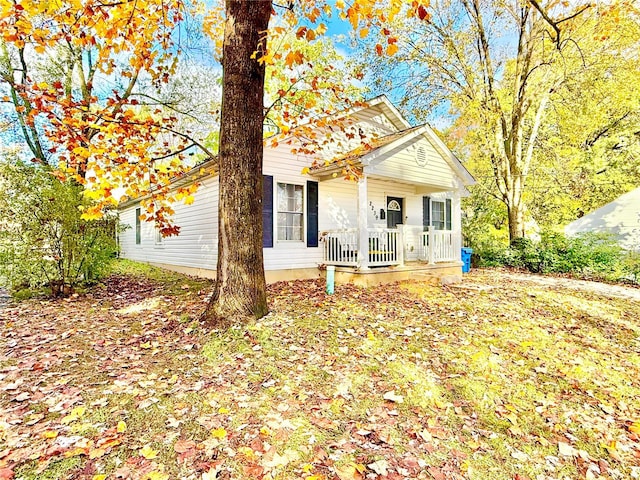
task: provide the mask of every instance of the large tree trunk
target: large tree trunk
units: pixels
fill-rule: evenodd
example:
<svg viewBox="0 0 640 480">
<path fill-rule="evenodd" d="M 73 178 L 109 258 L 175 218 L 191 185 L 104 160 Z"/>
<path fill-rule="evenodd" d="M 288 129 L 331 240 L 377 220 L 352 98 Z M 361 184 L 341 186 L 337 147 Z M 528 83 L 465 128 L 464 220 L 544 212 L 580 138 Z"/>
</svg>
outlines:
<svg viewBox="0 0 640 480">
<path fill-rule="evenodd" d="M 223 323 L 262 317 L 267 313 L 266 287 L 263 261 L 262 238 L 262 172 L 263 150 L 263 105 L 265 65 L 258 60 L 266 51 L 266 33 L 272 9 L 271 0 L 226 0 L 226 20 L 223 50 L 223 92 L 221 118 L 219 160 L 219 228 L 217 278 L 214 293 L 206 311 L 206 318 Z"/>
</svg>

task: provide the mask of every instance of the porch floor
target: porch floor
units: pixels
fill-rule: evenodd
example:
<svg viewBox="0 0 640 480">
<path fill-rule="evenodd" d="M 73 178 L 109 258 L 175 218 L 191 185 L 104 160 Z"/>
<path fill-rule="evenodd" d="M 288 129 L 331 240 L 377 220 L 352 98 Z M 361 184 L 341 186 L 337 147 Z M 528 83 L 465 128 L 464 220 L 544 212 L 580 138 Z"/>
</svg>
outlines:
<svg viewBox="0 0 640 480">
<path fill-rule="evenodd" d="M 462 262 L 458 261 L 430 264 L 418 261 L 410 261 L 401 266 L 375 267 L 364 270 L 360 270 L 355 267 L 336 267 L 335 276 L 335 284 L 345 284 L 349 283 L 365 287 L 382 284 L 409 280 L 422 281 L 435 284 L 449 283 L 457 283 L 462 281 Z"/>
</svg>

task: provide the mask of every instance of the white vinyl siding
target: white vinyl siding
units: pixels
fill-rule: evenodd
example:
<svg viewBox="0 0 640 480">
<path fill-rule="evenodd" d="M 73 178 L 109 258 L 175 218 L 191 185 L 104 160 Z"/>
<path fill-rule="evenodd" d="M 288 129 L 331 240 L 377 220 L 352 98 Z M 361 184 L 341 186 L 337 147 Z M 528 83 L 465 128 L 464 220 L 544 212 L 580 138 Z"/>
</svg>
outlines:
<svg viewBox="0 0 640 480">
<path fill-rule="evenodd" d="M 142 221 L 140 227 L 140 244 L 136 246 L 135 219 L 135 213 L 139 208 L 139 204 L 134 204 L 120 211 L 120 223 L 124 226 L 129 226 L 119 236 L 122 257 L 138 261 L 215 270 L 217 261 L 217 243 L 218 221 L 217 203 L 218 193 L 218 177 L 204 179 L 194 196 L 195 200 L 191 206 L 178 203 L 172 206 L 175 210 L 174 221 L 180 228 L 180 235 L 163 238 L 161 245 L 156 244 L 157 236 L 157 230 L 153 222 Z"/>
<path fill-rule="evenodd" d="M 421 135 L 395 148 L 378 158 L 374 158 L 365 169 L 365 174 L 393 179 L 400 182 L 408 182 L 415 185 L 423 185 L 426 191 L 441 191 L 452 190 L 455 186 L 456 175 L 448 164 L 432 144 Z M 417 161 L 417 152 L 422 148 L 425 160 Z"/>
</svg>

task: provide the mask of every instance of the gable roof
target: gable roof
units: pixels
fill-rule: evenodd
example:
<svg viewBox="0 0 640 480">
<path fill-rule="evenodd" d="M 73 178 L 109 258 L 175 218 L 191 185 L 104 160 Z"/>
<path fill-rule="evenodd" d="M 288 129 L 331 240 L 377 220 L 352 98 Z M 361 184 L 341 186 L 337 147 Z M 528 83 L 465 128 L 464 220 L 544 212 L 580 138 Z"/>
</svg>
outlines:
<svg viewBox="0 0 640 480">
<path fill-rule="evenodd" d="M 476 183 L 473 177 L 460 161 L 431 128 L 426 124 L 417 126 L 412 127 L 384 136 L 376 138 L 369 143 L 369 147 L 361 146 L 334 159 L 330 164 L 318 166 L 310 169 L 309 174 L 313 176 L 321 176 L 340 171 L 346 163 L 351 163 L 355 166 L 363 167 L 370 165 L 372 161 L 390 151 L 422 135 L 438 152 L 449 166 L 467 187 Z"/>
</svg>

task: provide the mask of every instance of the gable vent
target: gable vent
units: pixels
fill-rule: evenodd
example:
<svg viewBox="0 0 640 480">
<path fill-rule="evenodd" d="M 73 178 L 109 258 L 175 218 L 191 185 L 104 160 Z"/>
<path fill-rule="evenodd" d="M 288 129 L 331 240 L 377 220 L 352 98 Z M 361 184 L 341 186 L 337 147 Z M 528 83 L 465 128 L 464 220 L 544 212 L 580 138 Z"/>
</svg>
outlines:
<svg viewBox="0 0 640 480">
<path fill-rule="evenodd" d="M 419 146 L 416 152 L 416 163 L 420 166 L 425 166 L 427 162 L 427 159 L 426 150 L 423 146 Z"/>
</svg>

